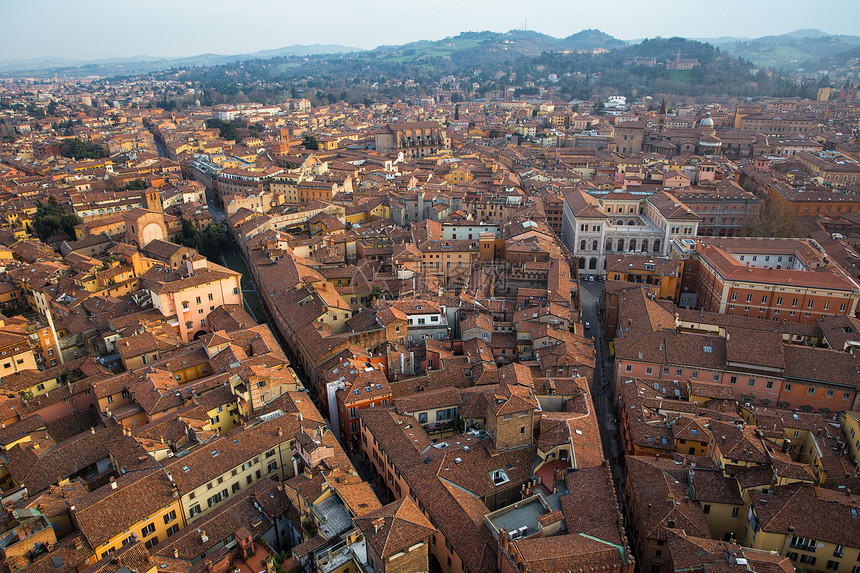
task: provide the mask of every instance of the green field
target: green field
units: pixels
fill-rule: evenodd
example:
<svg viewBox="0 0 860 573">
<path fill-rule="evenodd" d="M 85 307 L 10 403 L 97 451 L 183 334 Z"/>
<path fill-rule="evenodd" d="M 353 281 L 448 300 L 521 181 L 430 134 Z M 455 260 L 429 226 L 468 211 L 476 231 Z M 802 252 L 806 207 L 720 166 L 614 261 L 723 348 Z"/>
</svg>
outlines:
<svg viewBox="0 0 860 573">
<path fill-rule="evenodd" d="M 686 84 L 690 84 L 690 70 L 667 70 L 666 73 L 668 79 L 679 83 Z"/>
</svg>

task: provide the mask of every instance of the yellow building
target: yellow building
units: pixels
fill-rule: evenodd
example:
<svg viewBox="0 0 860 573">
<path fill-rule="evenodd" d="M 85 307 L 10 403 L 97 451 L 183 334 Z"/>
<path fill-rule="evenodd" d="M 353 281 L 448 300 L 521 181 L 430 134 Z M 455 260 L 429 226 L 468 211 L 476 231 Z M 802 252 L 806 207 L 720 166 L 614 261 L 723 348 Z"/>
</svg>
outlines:
<svg viewBox="0 0 860 573">
<path fill-rule="evenodd" d="M 675 300 L 680 292 L 680 285 L 683 267 L 683 262 L 666 258 L 654 257 L 642 254 L 629 254 L 620 253 L 606 255 L 606 279 L 611 280 L 642 284 L 658 298 Z"/>
<path fill-rule="evenodd" d="M 295 475 L 292 445 L 295 441 L 294 436 L 300 425 L 294 416 L 289 415 L 277 417 L 248 427 L 241 431 L 214 439 L 191 450 L 182 457 L 174 457 L 164 461 L 166 471 L 172 475 L 181 501 L 183 519 L 190 523 L 207 512 L 264 477 L 282 481 Z"/>
<path fill-rule="evenodd" d="M 860 423 L 855 413 L 846 411 L 842 413 L 842 430 L 848 445 L 848 450 L 856 465 L 860 464 Z"/>
<path fill-rule="evenodd" d="M 183 528 L 185 524 L 178 494 L 170 476 L 162 467 L 140 470 L 130 472 L 74 502 L 70 507 L 75 522 L 95 552 L 88 562 L 91 564 L 137 539 L 149 549 Z"/>
<path fill-rule="evenodd" d="M 857 535 L 860 517 L 860 500 L 855 496 L 834 490 L 828 490 L 807 485 L 795 485 L 778 487 L 771 493 L 752 492 L 747 518 L 739 542 L 744 546 L 776 552 L 790 559 L 797 568 L 826 572 L 851 573 L 860 559 L 860 546 Z"/>
</svg>

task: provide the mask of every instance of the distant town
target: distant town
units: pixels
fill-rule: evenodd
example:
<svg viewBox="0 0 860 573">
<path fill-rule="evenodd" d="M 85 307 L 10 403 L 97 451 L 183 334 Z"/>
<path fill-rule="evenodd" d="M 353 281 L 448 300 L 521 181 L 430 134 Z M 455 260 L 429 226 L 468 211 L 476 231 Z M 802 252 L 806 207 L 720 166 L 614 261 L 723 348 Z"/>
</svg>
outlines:
<svg viewBox="0 0 860 573">
<path fill-rule="evenodd" d="M 791 84 L 797 96 L 609 91 L 587 72 L 541 70 L 532 80 L 511 71 L 408 79 L 384 78 L 335 89 L 308 77 L 293 85 L 219 85 L 216 72 L 193 68 L 126 77 L 0 77 L 0 573 L 550 573 L 805 573 L 860 573 L 860 93 L 850 61 L 840 79 Z M 622 69 L 696 86 L 710 52 L 684 53 L 676 42 L 668 56 L 624 55 Z M 616 52 L 601 45 L 551 56 L 593 58 Z"/>
</svg>

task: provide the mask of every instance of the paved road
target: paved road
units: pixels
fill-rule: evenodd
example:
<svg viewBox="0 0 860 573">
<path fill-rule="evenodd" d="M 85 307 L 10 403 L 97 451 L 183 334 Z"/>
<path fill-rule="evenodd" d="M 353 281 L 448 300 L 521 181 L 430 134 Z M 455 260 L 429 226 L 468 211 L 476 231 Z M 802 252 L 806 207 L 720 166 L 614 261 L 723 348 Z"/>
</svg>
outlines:
<svg viewBox="0 0 860 573">
<path fill-rule="evenodd" d="M 582 281 L 581 286 L 582 321 L 590 323 L 591 328 L 585 331 L 585 335 L 594 339 L 596 352 L 596 365 L 594 378 L 591 384 L 592 398 L 597 415 L 605 458 L 610 461 L 617 488 L 620 503 L 623 498 L 622 493 L 624 470 L 620 448 L 613 394 L 613 362 L 609 360 L 609 346 L 603 335 L 602 309 L 603 281 L 589 282 Z"/>
</svg>

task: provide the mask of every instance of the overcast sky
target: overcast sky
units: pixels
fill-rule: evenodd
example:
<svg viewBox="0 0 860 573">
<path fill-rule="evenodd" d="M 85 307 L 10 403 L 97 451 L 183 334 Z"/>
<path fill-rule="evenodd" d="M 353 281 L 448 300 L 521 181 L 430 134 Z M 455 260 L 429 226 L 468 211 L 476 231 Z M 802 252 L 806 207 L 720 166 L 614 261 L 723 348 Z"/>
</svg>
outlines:
<svg viewBox="0 0 860 573">
<path fill-rule="evenodd" d="M 306 1 L 279 0 L 0 0 L 0 15 L 5 24 L 0 39 L 0 60 L 40 58 L 90 59 L 144 55 L 168 57 L 206 53 L 237 54 L 298 44 L 339 44 L 363 48 L 451 36 L 463 31 L 489 30 L 501 32 L 527 25 L 528 29 L 562 38 L 585 28 L 596 28 L 622 39 L 662 36 L 710 37 L 721 36 L 753 37 L 790 32 L 802 28 L 817 28 L 833 34 L 860 34 L 860 0 L 613 0 L 431 0 L 427 1 L 351 0 Z"/>
</svg>

